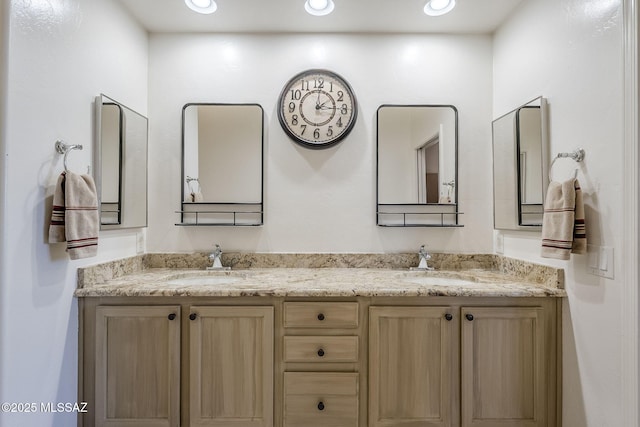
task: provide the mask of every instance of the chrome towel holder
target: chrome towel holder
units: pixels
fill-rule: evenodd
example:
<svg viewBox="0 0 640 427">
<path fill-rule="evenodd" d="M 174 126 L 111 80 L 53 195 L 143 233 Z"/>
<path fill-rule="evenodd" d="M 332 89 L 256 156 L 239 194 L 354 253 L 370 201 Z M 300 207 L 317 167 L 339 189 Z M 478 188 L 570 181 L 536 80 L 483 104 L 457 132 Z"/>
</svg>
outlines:
<svg viewBox="0 0 640 427">
<path fill-rule="evenodd" d="M 60 154 L 64 154 L 64 158 L 63 160 L 64 168 L 65 172 L 68 171 L 67 161 L 67 157 L 70 151 L 75 150 L 83 150 L 83 146 L 80 144 L 75 144 L 71 145 L 67 144 L 60 140 L 55 141 L 55 150 Z"/>
<path fill-rule="evenodd" d="M 551 174 L 553 165 L 558 158 L 570 158 L 576 162 L 581 163 L 584 159 L 586 154 L 584 149 L 579 148 L 571 152 L 562 152 L 557 154 L 553 159 L 549 167 L 548 177 L 550 182 L 552 181 Z M 574 174 L 574 180 L 577 175 L 578 169 L 575 169 Z"/>
</svg>

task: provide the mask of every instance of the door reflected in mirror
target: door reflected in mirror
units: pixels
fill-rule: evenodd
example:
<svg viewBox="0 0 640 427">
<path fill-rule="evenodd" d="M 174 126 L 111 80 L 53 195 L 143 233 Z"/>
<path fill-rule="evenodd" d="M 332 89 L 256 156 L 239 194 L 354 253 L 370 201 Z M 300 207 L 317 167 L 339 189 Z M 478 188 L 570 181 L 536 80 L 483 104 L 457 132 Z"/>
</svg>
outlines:
<svg viewBox="0 0 640 427">
<path fill-rule="evenodd" d="M 378 224 L 389 226 L 454 226 L 458 224 L 457 197 L 457 110 L 451 105 L 382 105 L 377 111 L 377 172 Z"/>
<path fill-rule="evenodd" d="M 515 230 L 541 227 L 542 221 L 544 194 L 548 182 L 546 170 L 547 166 L 544 160 L 547 156 L 546 119 L 546 103 L 544 98 L 540 97 L 494 120 L 492 124 L 493 136 L 494 207 L 494 228 L 499 229 Z"/>
<path fill-rule="evenodd" d="M 96 144 L 96 184 L 100 201 L 100 211 L 101 229 L 111 229 L 147 227 L 147 162 L 148 122 L 147 118 L 105 95 L 100 95 L 96 100 L 97 133 Z"/>
<path fill-rule="evenodd" d="M 183 156 L 181 225 L 262 225 L 263 179 L 263 108 L 256 104 L 187 104 L 183 109 Z"/>
</svg>

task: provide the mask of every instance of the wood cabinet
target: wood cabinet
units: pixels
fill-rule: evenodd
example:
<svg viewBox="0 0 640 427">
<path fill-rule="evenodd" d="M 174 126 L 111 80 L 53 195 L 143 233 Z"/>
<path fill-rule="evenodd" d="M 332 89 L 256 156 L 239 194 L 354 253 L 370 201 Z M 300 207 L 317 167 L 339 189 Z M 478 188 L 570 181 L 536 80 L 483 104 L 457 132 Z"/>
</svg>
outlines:
<svg viewBox="0 0 640 427">
<path fill-rule="evenodd" d="M 189 374 L 189 399 L 190 427 L 234 427 L 271 427 L 273 422 L 273 307 L 218 307 L 194 306 L 190 308 L 189 320 L 189 347 L 190 353 Z"/>
<path fill-rule="evenodd" d="M 462 317 L 462 357 L 461 361 L 462 381 L 462 427 L 495 427 L 498 423 L 502 427 L 547 427 L 545 398 L 548 368 L 546 360 L 549 347 L 553 346 L 545 335 L 545 323 L 542 307 L 479 307 L 467 308 L 463 307 L 461 311 Z"/>
<path fill-rule="evenodd" d="M 81 419 L 80 425 L 86 427 L 273 427 L 274 365 L 274 306 L 248 306 L 152 305 L 141 306 L 92 304 L 84 302 L 84 314 L 81 371 L 83 401 L 89 402 L 89 413 Z"/>
<path fill-rule="evenodd" d="M 497 427 L 560 427 L 561 414 L 560 298 L 379 297 L 305 298 L 247 297 L 102 297 L 80 299 L 81 338 L 79 359 L 80 401 L 88 402 L 88 413 L 80 415 L 79 427 Z"/>
<path fill-rule="evenodd" d="M 308 301 L 310 302 L 283 302 L 283 322 L 284 335 L 282 339 L 283 379 L 283 427 L 362 427 L 366 421 L 360 418 L 360 349 L 360 341 L 364 337 L 360 330 L 359 304 L 355 302 Z"/>
<path fill-rule="evenodd" d="M 472 427 L 547 427 L 556 426 L 558 402 L 558 374 L 556 306 L 555 302 L 541 301 L 539 306 L 514 306 L 384 307 L 370 307 L 369 344 L 369 427 L 409 426 L 414 427 L 447 427 L 451 426 Z"/>
<path fill-rule="evenodd" d="M 95 426 L 108 426 L 173 427 L 179 425 L 180 383 L 180 306 L 105 306 L 96 308 L 95 339 Z"/>
<path fill-rule="evenodd" d="M 369 427 L 438 427 L 451 426 L 458 403 L 456 396 L 457 360 L 454 343 L 458 321 L 454 322 L 450 307 L 370 307 L 369 341 Z"/>
</svg>

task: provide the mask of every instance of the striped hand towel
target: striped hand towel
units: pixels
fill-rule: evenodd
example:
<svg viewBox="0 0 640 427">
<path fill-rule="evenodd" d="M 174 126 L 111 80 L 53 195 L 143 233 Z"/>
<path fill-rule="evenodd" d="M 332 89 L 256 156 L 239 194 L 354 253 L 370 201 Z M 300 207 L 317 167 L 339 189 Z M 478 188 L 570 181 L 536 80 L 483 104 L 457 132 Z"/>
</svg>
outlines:
<svg viewBox="0 0 640 427">
<path fill-rule="evenodd" d="M 571 253 L 586 254 L 586 234 L 584 208 L 581 188 L 577 179 L 572 179 L 561 183 L 553 182 L 549 184 L 545 201 L 542 231 L 542 257 L 555 259 L 568 260 Z"/>
<path fill-rule="evenodd" d="M 67 242 L 67 252 L 72 260 L 95 256 L 97 252 L 99 223 L 99 213 L 97 209 L 97 194 L 95 184 L 92 177 L 88 175 L 80 175 L 67 171 L 62 173 L 58 179 L 54 192 L 52 217 L 49 232 L 49 243 Z"/>
</svg>

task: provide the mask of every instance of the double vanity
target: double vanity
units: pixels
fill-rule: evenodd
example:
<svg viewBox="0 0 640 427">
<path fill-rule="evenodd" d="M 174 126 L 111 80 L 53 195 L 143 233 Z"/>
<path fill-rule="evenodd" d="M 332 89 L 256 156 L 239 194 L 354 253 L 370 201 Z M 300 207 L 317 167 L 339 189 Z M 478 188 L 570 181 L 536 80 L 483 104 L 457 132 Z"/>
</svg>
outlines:
<svg viewBox="0 0 640 427">
<path fill-rule="evenodd" d="M 80 343 L 80 399 L 91 407 L 81 420 L 83 426 L 218 426 L 295 427 L 472 426 L 549 427 L 559 425 L 561 389 L 561 301 L 565 295 L 563 270 L 492 255 L 432 254 L 433 271 L 412 271 L 418 260 L 416 254 L 223 254 L 222 263 L 232 270 L 209 272 L 207 254 L 150 254 L 79 269 Z"/>
</svg>

